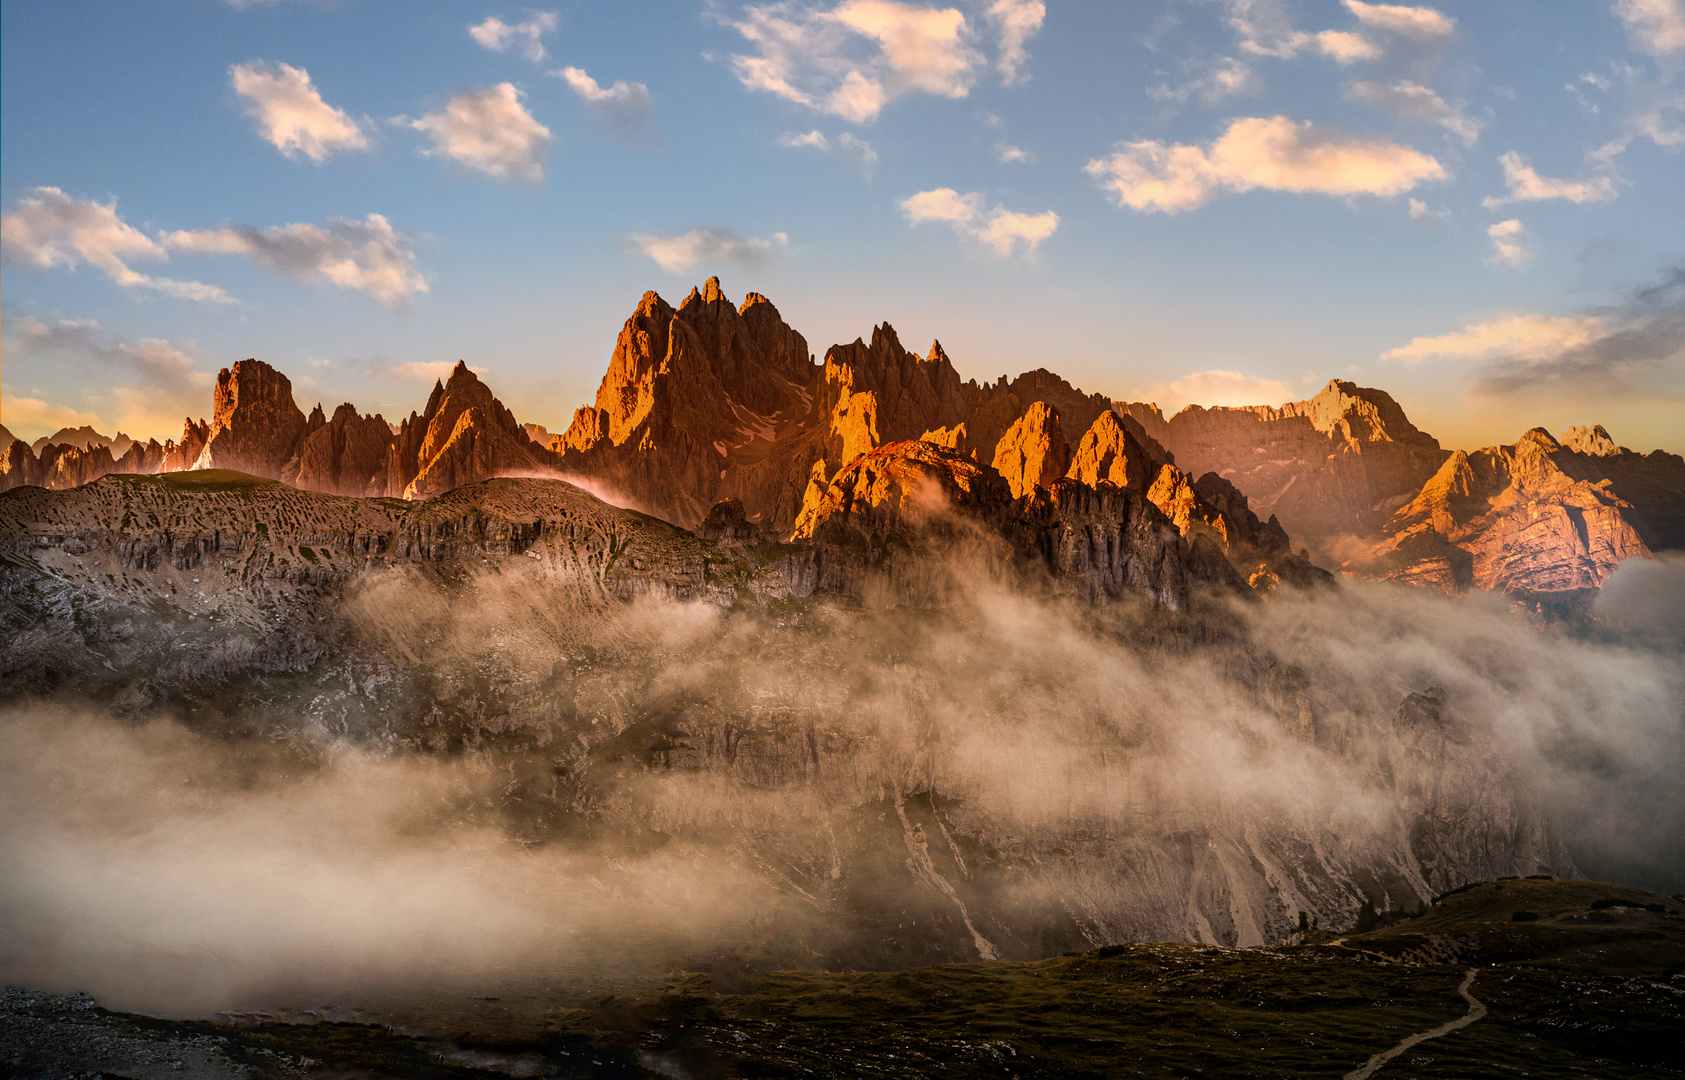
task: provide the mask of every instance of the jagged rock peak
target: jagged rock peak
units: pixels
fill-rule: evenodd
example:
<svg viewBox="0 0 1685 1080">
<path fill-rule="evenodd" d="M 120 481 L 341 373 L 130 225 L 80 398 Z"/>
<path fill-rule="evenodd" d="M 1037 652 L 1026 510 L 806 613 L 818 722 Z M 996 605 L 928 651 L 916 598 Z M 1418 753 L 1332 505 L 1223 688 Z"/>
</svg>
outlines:
<svg viewBox="0 0 1685 1080">
<path fill-rule="evenodd" d="M 1566 448 L 1580 453 L 1598 457 L 1613 457 L 1628 451 L 1617 445 L 1602 424 L 1589 427 L 1575 426 L 1568 428 L 1561 444 Z"/>
<path fill-rule="evenodd" d="M 308 422 L 294 400 L 290 379 L 266 363 L 249 358 L 220 371 L 213 392 L 213 414 L 204 447 L 190 467 L 231 469 L 274 479 L 291 458 Z"/>
<path fill-rule="evenodd" d="M 933 339 L 930 349 L 925 359 L 925 363 L 934 363 L 951 364 L 950 359 L 938 339 Z"/>
<path fill-rule="evenodd" d="M 1107 409 L 1097 417 L 1080 442 L 1070 464 L 1066 475 L 1090 486 L 1107 481 L 1120 487 L 1143 493 L 1147 491 L 1163 462 L 1155 461 L 1148 452 L 1121 422 L 1115 412 Z"/>
<path fill-rule="evenodd" d="M 1050 489 L 1054 481 L 1064 476 L 1070 465 L 1070 448 L 1061 426 L 1058 411 L 1047 403 L 1037 401 L 1007 430 L 1000 440 L 993 458 L 993 468 L 1005 478 L 1015 498 L 1031 494 L 1038 488 Z"/>
</svg>

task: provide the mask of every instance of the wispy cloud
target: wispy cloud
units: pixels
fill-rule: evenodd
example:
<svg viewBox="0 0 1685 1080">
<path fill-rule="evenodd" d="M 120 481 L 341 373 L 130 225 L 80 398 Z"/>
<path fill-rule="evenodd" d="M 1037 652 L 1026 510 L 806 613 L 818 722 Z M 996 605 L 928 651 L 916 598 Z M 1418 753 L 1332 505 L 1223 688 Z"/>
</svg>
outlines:
<svg viewBox="0 0 1685 1080">
<path fill-rule="evenodd" d="M 282 63 L 255 60 L 229 67 L 233 89 L 249 103 L 247 111 L 257 125 L 259 135 L 291 159 L 302 154 L 318 165 L 336 150 L 367 149 L 368 137 L 345 112 L 325 103 L 306 70 Z"/>
<path fill-rule="evenodd" d="M 805 133 L 787 133 L 778 137 L 777 144 L 786 149 L 808 149 L 827 154 L 842 162 L 863 179 L 870 180 L 878 163 L 878 155 L 869 143 L 846 131 L 832 139 L 816 129 Z"/>
<path fill-rule="evenodd" d="M 1477 392 L 1494 396 L 1553 395 L 1574 400 L 1679 398 L 1685 395 L 1685 268 L 1674 267 L 1653 284 L 1637 289 L 1619 302 L 1568 315 L 1517 314 L 1469 325 L 1459 331 L 1435 337 L 1421 337 L 1383 354 L 1382 358 L 1411 364 L 1430 359 L 1464 364 Z"/>
<path fill-rule="evenodd" d="M 86 261 L 124 288 L 144 288 L 182 299 L 230 304 L 234 300 L 218 287 L 198 282 L 151 276 L 132 270 L 126 259 L 169 260 L 165 247 L 121 219 L 115 208 L 115 200 L 106 204 L 70 197 L 57 187 L 37 187 L 0 218 L 0 248 L 9 262 L 38 269 L 73 268 Z"/>
<path fill-rule="evenodd" d="M 1193 100 L 1210 108 L 1231 97 L 1254 95 L 1262 88 L 1262 82 L 1252 66 L 1234 57 L 1219 56 L 1208 60 L 1200 57 L 1183 65 L 1189 78 L 1174 86 L 1167 83 L 1160 83 L 1148 88 L 1147 93 L 1153 100 L 1181 105 Z"/>
<path fill-rule="evenodd" d="M 429 292 L 429 284 L 416 266 L 415 258 L 406 241 L 381 214 L 371 214 L 363 221 L 334 217 L 322 225 L 300 223 L 263 229 L 241 223 L 210 230 L 175 231 L 163 239 L 172 250 L 202 254 L 231 254 L 243 256 L 262 267 L 302 281 L 325 281 L 340 288 L 360 291 L 392 307 L 403 308 L 416 294 Z"/>
<path fill-rule="evenodd" d="M 963 13 L 955 8 L 932 8 L 889 0 L 848 0 L 828 9 L 787 1 L 743 8 L 741 20 L 727 22 L 749 42 L 756 52 L 731 56 L 732 69 L 744 86 L 856 123 L 869 123 L 894 98 L 916 92 L 961 99 L 968 94 L 986 60 L 973 44 L 974 34 Z M 1008 1 L 1004 9 L 1019 13 L 1013 26 L 1024 26 L 1023 4 Z M 1010 65 L 1015 78 L 1021 58 Z"/>
<path fill-rule="evenodd" d="M 986 11 L 986 18 L 997 30 L 999 37 L 999 47 L 996 65 L 1005 86 L 1023 82 L 1026 78 L 1023 68 L 1027 60 L 1027 42 L 1039 33 L 1046 15 L 1046 8 L 1042 0 L 993 0 Z"/>
<path fill-rule="evenodd" d="M 1524 226 L 1517 218 L 1491 224 L 1487 229 L 1487 234 L 1492 244 L 1492 258 L 1497 263 L 1510 266 L 1519 266 L 1533 258 L 1533 252 L 1526 242 Z"/>
<path fill-rule="evenodd" d="M 483 89 L 470 89 L 457 92 L 441 111 L 415 120 L 400 116 L 395 122 L 428 135 L 433 145 L 422 153 L 442 157 L 491 176 L 536 182 L 542 179 L 552 132 L 532 116 L 522 104 L 523 93 L 507 82 Z"/>
<path fill-rule="evenodd" d="M 503 52 L 513 47 L 517 48 L 525 58 L 535 63 L 542 62 L 548 56 L 542 41 L 543 36 L 556 30 L 559 16 L 553 12 L 536 12 L 527 20 L 517 23 L 508 23 L 496 16 L 490 16 L 480 23 L 470 26 L 467 31 L 477 43 L 492 51 Z"/>
<path fill-rule="evenodd" d="M 548 73 L 565 81 L 578 97 L 607 120 L 616 129 L 627 134 L 636 134 L 643 130 L 653 105 L 652 97 L 646 84 L 634 82 L 617 81 L 609 87 L 603 87 L 583 69 L 572 66 Z"/>
<path fill-rule="evenodd" d="M 1032 214 L 1009 211 L 999 205 L 988 207 L 981 193 L 960 193 L 951 188 L 939 188 L 918 193 L 903 200 L 899 204 L 909 223 L 915 226 L 928 222 L 945 224 L 961 237 L 974 242 L 993 255 L 1004 258 L 1020 250 L 1026 254 L 1033 254 L 1037 247 L 1057 230 L 1060 218 L 1053 210 Z"/>
<path fill-rule="evenodd" d="M 787 246 L 788 238 L 784 232 L 773 233 L 768 238 L 740 237 L 730 230 L 719 228 L 699 228 L 679 235 L 633 234 L 629 239 L 635 249 L 655 261 L 662 269 L 672 273 L 685 273 L 697 265 L 724 262 L 750 267 L 760 266 L 770 257 Z"/>
<path fill-rule="evenodd" d="M 1122 206 L 1142 211 L 1177 213 L 1201 206 L 1221 190 L 1243 192 L 1256 189 L 1344 196 L 1357 195 L 1398 196 L 1423 182 L 1444 179 L 1446 170 L 1433 157 L 1385 139 L 1354 136 L 1279 117 L 1236 119 L 1208 149 L 1193 145 L 1143 141 L 1119 144 L 1112 155 L 1090 161 L 1085 170 Z"/>
<path fill-rule="evenodd" d="M 1390 83 L 1371 81 L 1356 81 L 1348 88 L 1347 95 L 1350 100 L 1370 105 L 1406 119 L 1419 120 L 1439 125 L 1457 137 L 1467 146 L 1472 146 L 1478 141 L 1482 125 L 1461 107 L 1450 104 L 1428 87 L 1406 80 Z"/>
<path fill-rule="evenodd" d="M 183 416 L 204 408 L 215 377 L 202 366 L 191 346 L 152 337 L 133 342 L 105 335 L 96 319 L 44 321 L 28 316 L 7 321 L 5 350 L 14 361 L 77 365 L 90 374 L 89 404 L 99 410 L 96 415 L 35 399 L 20 400 L 16 413 L 11 399 L 5 405 L 8 422 L 74 416 L 104 432 L 122 431 L 141 438 L 177 435 Z"/>
<path fill-rule="evenodd" d="M 1455 19 L 1432 7 L 1373 3 L 1367 3 L 1362 0 L 1344 0 L 1344 5 L 1364 26 L 1393 33 L 1420 41 L 1434 41 L 1448 37 L 1455 32 Z"/>
<path fill-rule="evenodd" d="M 1580 180 L 1542 178 L 1519 153 L 1511 151 L 1498 158 L 1503 168 L 1508 193 L 1502 197 L 1486 197 L 1482 205 L 1491 208 L 1517 202 L 1563 199 L 1577 204 L 1606 201 L 1616 196 L 1616 185 L 1611 177 L 1603 176 Z"/>
<path fill-rule="evenodd" d="M 1680 0 L 1615 0 L 1614 11 L 1625 24 L 1631 37 L 1640 48 L 1657 56 L 1666 56 L 1685 51 L 1685 3 Z"/>
</svg>

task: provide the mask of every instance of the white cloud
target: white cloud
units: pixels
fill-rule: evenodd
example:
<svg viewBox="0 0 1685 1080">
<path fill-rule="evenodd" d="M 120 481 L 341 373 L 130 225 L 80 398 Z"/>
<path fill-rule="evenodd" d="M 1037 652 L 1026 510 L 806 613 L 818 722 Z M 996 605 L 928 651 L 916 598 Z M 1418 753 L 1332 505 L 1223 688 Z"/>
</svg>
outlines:
<svg viewBox="0 0 1685 1080">
<path fill-rule="evenodd" d="M 423 154 L 446 157 L 467 167 L 491 175 L 535 182 L 542 179 L 545 166 L 543 159 L 552 136 L 548 128 L 534 119 L 520 101 L 524 95 L 507 81 L 485 89 L 462 90 L 453 96 L 442 111 L 413 120 L 401 116 L 396 122 L 430 135 L 433 146 Z"/>
<path fill-rule="evenodd" d="M 1450 211 L 1446 209 L 1434 210 L 1421 200 L 1410 198 L 1408 202 L 1408 212 L 1411 219 L 1424 220 L 1428 219 L 1437 220 L 1444 220 L 1450 217 Z"/>
<path fill-rule="evenodd" d="M 700 263 L 729 262 L 751 267 L 759 265 L 774 253 L 787 246 L 788 236 L 782 232 L 771 234 L 769 238 L 739 237 L 727 229 L 701 228 L 678 235 L 634 234 L 629 238 L 635 248 L 652 259 L 663 269 L 672 273 L 683 273 Z"/>
<path fill-rule="evenodd" d="M 1406 80 L 1390 84 L 1371 81 L 1354 82 L 1347 90 L 1348 99 L 1379 108 L 1404 118 L 1434 123 L 1446 129 L 1470 147 L 1478 141 L 1482 125 L 1459 106 L 1453 106 L 1428 87 Z"/>
<path fill-rule="evenodd" d="M 1352 136 L 1277 117 L 1236 119 L 1208 151 L 1198 146 L 1147 141 L 1119 144 L 1111 156 L 1090 161 L 1085 170 L 1120 204 L 1137 210 L 1175 213 L 1201 206 L 1221 189 L 1243 192 L 1254 188 L 1342 196 L 1365 194 L 1395 197 L 1423 182 L 1445 178 L 1445 170 L 1434 158 L 1406 146 L 1381 139 Z"/>
<path fill-rule="evenodd" d="M 1385 52 L 1380 45 L 1360 33 L 1328 30 L 1315 34 L 1313 40 L 1317 49 L 1344 67 L 1359 62 L 1379 59 Z"/>
<path fill-rule="evenodd" d="M 618 81 L 606 89 L 582 69 L 571 66 L 549 73 L 564 80 L 578 97 L 602 115 L 615 128 L 627 133 L 641 132 L 652 106 L 652 98 L 646 84 Z"/>
<path fill-rule="evenodd" d="M 950 188 L 940 188 L 918 193 L 901 201 L 899 205 L 912 225 L 930 222 L 946 224 L 962 237 L 976 242 L 996 256 L 1005 258 L 1021 246 L 1028 255 L 1057 230 L 1060 217 L 1053 211 L 1031 214 L 1009 211 L 999 206 L 985 208 L 984 197 L 978 193 L 961 194 Z"/>
<path fill-rule="evenodd" d="M 1462 331 L 1435 337 L 1416 337 L 1408 344 L 1382 353 L 1381 360 L 1395 360 L 1412 365 L 1429 358 L 1484 360 L 1500 358 L 1535 362 L 1549 360 L 1607 337 L 1613 331 L 1605 320 L 1596 316 L 1549 317 L 1531 314 L 1508 317 L 1490 322 L 1469 325 Z"/>
<path fill-rule="evenodd" d="M 1013 145 L 1002 142 L 996 144 L 994 151 L 997 161 L 1004 163 L 1027 164 L 1034 160 L 1033 155 L 1028 151 Z"/>
<path fill-rule="evenodd" d="M 261 267 L 304 281 L 325 280 L 338 287 L 360 291 L 388 305 L 400 308 L 416 294 L 429 292 L 429 287 L 405 241 L 382 215 L 372 213 L 363 221 L 334 217 L 323 225 L 297 224 L 261 229 L 240 223 L 213 230 L 176 231 L 163 238 L 173 250 L 203 254 L 232 254 L 245 256 Z"/>
<path fill-rule="evenodd" d="M 1455 21 L 1436 9 L 1428 7 L 1365 3 L 1360 0 L 1345 0 L 1345 6 L 1358 21 L 1358 28 L 1307 33 L 1296 28 L 1283 0 L 1224 0 L 1228 25 L 1236 34 L 1240 50 L 1249 55 L 1290 60 L 1306 52 L 1318 52 L 1345 66 L 1364 61 L 1380 60 L 1385 54 L 1385 46 L 1372 35 L 1395 35 L 1423 43 L 1443 39 L 1454 31 Z"/>
<path fill-rule="evenodd" d="M 1657 56 L 1664 56 L 1685 50 L 1685 4 L 1680 0 L 1616 0 L 1612 10 L 1626 24 L 1629 34 L 1639 47 Z"/>
<path fill-rule="evenodd" d="M 1255 95 L 1262 87 L 1262 83 L 1251 66 L 1233 57 L 1219 56 L 1213 61 L 1192 61 L 1187 67 L 1191 77 L 1176 87 L 1161 83 L 1149 88 L 1147 93 L 1153 100 L 1183 104 L 1193 99 L 1210 108 L 1230 97 Z"/>
<path fill-rule="evenodd" d="M 1046 12 L 1045 4 L 1040 0 L 994 0 L 987 9 L 986 16 L 989 22 L 997 28 L 1000 40 L 997 68 L 1005 85 L 1013 85 L 1027 78 L 1021 70 L 1027 58 L 1026 44 L 1040 31 Z"/>
<path fill-rule="evenodd" d="M 249 102 L 247 113 L 255 120 L 260 135 L 291 159 L 301 153 L 318 164 L 338 149 L 366 149 L 369 144 L 366 135 L 346 113 L 326 103 L 312 83 L 307 70 L 286 64 L 256 60 L 229 67 L 233 89 Z"/>
<path fill-rule="evenodd" d="M 1210 370 L 1189 375 L 1169 383 L 1155 385 L 1146 391 L 1144 398 L 1158 405 L 1168 416 L 1189 405 L 1212 407 L 1228 406 L 1275 405 L 1291 400 L 1296 396 L 1285 382 L 1251 376 L 1228 370 Z"/>
<path fill-rule="evenodd" d="M 803 134 L 787 133 L 779 137 L 776 144 L 787 149 L 812 149 L 831 155 L 846 165 L 864 179 L 870 180 L 878 161 L 878 155 L 869 143 L 845 131 L 833 140 L 816 129 Z"/>
<path fill-rule="evenodd" d="M 962 12 L 953 8 L 931 8 L 889 0 L 845 0 L 829 10 L 785 0 L 778 3 L 743 8 L 743 20 L 729 24 L 757 49 L 756 55 L 732 55 L 732 68 L 743 85 L 855 123 L 870 123 L 890 100 L 907 93 L 922 92 L 955 99 L 967 96 L 985 59 L 971 44 L 972 32 Z"/>
<path fill-rule="evenodd" d="M 1596 177 L 1585 180 L 1554 179 L 1541 177 L 1520 154 L 1512 151 L 1501 156 L 1499 160 L 1503 167 L 1508 193 L 1505 197 L 1486 197 L 1482 205 L 1491 208 L 1515 202 L 1564 199 L 1577 204 L 1606 201 L 1616 195 L 1615 181 L 1609 177 Z"/>
<path fill-rule="evenodd" d="M 1525 242 L 1525 231 L 1520 221 L 1515 218 L 1489 225 L 1487 232 L 1493 246 L 1493 260 L 1504 265 L 1517 266 L 1529 261 L 1532 257 L 1533 253 Z"/>
<path fill-rule="evenodd" d="M 1344 0 L 1345 6 L 1364 25 L 1418 40 L 1431 41 L 1451 36 L 1455 29 L 1455 20 L 1434 8 L 1419 6 L 1367 3 L 1362 0 Z"/>
<path fill-rule="evenodd" d="M 543 35 L 555 31 L 559 22 L 555 12 L 537 12 L 525 22 L 510 24 L 495 16 L 488 17 L 482 22 L 468 28 L 469 35 L 484 48 L 501 53 L 516 44 L 527 59 L 535 63 L 542 62 L 547 55 L 541 39 Z"/>
<path fill-rule="evenodd" d="M 73 268 L 86 261 L 122 287 L 149 289 L 182 299 L 232 304 L 233 298 L 214 285 L 144 275 L 130 268 L 125 259 L 169 260 L 167 250 L 145 234 L 122 221 L 115 209 L 115 201 L 108 204 L 70 197 L 57 187 L 38 187 L 0 218 L 0 247 L 9 261 L 38 269 Z"/>
</svg>

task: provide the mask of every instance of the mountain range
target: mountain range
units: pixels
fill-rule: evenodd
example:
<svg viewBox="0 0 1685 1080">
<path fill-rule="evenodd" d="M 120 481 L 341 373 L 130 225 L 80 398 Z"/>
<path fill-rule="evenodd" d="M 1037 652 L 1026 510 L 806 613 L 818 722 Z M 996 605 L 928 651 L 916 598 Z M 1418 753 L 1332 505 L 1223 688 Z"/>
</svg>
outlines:
<svg viewBox="0 0 1685 1080">
<path fill-rule="evenodd" d="M 922 355 L 906 349 L 887 323 L 817 359 L 769 299 L 753 292 L 734 305 L 712 277 L 675 307 L 649 291 L 622 328 L 593 403 L 579 408 L 564 433 L 520 421 L 464 363 L 435 385 L 422 411 L 392 423 L 347 404 L 303 413 L 286 376 L 257 360 L 240 361 L 219 373 L 209 421 L 186 419 L 181 439 L 160 444 L 69 428 L 30 445 L 0 435 L 0 490 L 26 484 L 64 490 L 107 475 L 229 469 L 333 495 L 423 499 L 493 476 L 548 476 L 568 479 L 613 502 L 695 531 L 716 515 L 742 538 L 798 542 L 850 533 L 870 548 L 926 487 L 955 496 L 996 532 L 1020 531 L 1090 505 L 1170 524 L 1189 548 L 1214 544 L 1238 576 L 1256 587 L 1318 578 L 1314 563 L 1355 577 L 1397 581 L 1449 592 L 1496 590 L 1540 605 L 1573 606 L 1593 594 L 1624 559 L 1685 546 L 1685 459 L 1659 450 L 1644 456 L 1616 445 L 1602 427 L 1574 428 L 1561 441 L 1536 428 L 1510 446 L 1451 452 L 1415 426 L 1387 393 L 1336 379 L 1310 399 L 1275 407 L 1187 408 L 1168 418 L 1152 403 L 1112 401 L 1041 369 L 993 382 L 963 381 L 938 341 Z"/>
</svg>

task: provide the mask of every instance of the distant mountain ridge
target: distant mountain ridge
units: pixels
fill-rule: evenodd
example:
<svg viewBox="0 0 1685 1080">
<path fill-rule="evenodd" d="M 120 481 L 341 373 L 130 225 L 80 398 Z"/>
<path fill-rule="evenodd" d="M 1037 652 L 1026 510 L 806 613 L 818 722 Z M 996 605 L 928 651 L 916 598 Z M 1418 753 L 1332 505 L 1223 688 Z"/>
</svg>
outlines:
<svg viewBox="0 0 1685 1080">
<path fill-rule="evenodd" d="M 855 537 L 878 534 L 882 513 L 861 516 L 854 507 L 911 506 L 901 481 L 917 477 L 950 494 L 972 482 L 960 473 L 986 473 L 990 521 L 1027 523 L 1048 507 L 1078 505 L 1056 491 L 1062 481 L 1131 492 L 1190 546 L 1203 536 L 1228 558 L 1236 574 L 1260 587 L 1309 576 L 1295 548 L 1352 573 L 1457 591 L 1496 588 L 1532 596 L 1595 590 L 1622 559 L 1685 545 L 1685 466 L 1675 454 L 1638 455 L 1617 446 L 1602 428 L 1575 429 L 1566 445 L 1523 455 L 1522 468 L 1494 480 L 1498 448 L 1456 455 L 1414 425 L 1388 393 L 1336 379 L 1306 401 L 1237 408 L 1191 406 L 1167 418 L 1156 405 L 1088 395 L 1044 368 L 992 383 L 962 380 L 939 341 L 922 356 L 905 348 L 890 324 L 816 357 L 771 301 L 753 292 L 734 305 L 712 277 L 675 307 L 648 291 L 624 324 L 595 397 L 560 435 L 518 419 L 463 362 L 435 384 L 423 410 L 393 424 L 344 403 L 328 417 L 320 404 L 305 415 L 285 374 L 251 358 L 219 373 L 210 421 L 186 418 L 180 442 L 111 440 L 90 429 L 66 429 L 33 447 L 13 440 L 0 451 L 0 490 L 18 486 L 73 487 L 105 475 L 225 467 L 327 494 L 422 499 L 489 477 L 531 475 L 570 478 L 618 503 L 691 529 L 701 528 L 719 503 L 749 532 L 770 539 L 812 539 L 827 521 L 877 522 Z M 1473 550 L 1514 536 L 1471 501 L 1496 499 L 1518 475 L 1529 507 L 1556 506 L 1576 524 L 1532 539 L 1528 555 L 1502 559 Z M 1561 471 L 1565 482 L 1543 481 L 1539 469 Z M 1458 471 L 1484 469 L 1477 484 Z M 1601 483 L 1619 506 L 1596 494 Z"/>
</svg>

